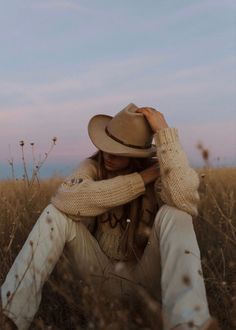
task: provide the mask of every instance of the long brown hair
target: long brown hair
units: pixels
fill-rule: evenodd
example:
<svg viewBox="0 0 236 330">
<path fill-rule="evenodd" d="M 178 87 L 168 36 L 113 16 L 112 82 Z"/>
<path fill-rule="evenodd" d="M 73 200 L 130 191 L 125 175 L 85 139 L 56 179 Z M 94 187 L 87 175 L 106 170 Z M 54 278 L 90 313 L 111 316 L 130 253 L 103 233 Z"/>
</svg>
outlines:
<svg viewBox="0 0 236 330">
<path fill-rule="evenodd" d="M 140 219 L 141 210 L 143 203 L 143 194 L 137 198 L 139 199 L 130 202 L 124 205 L 123 214 L 119 224 L 126 223 L 126 227 L 124 228 L 122 227 L 124 231 L 120 244 L 120 248 L 124 255 L 128 256 L 132 255 L 133 257 L 137 258 L 135 243 L 135 233 L 139 223 Z M 129 173 L 135 172 L 139 172 L 145 169 L 158 161 L 156 158 L 134 158 L 130 157 L 131 162 L 130 163 L 128 170 Z M 108 171 L 106 169 L 104 165 L 103 152 L 100 150 L 88 158 L 98 162 L 98 180 L 102 180 L 107 179 L 108 175 Z M 109 210 L 108 212 L 108 219 L 105 221 L 111 221 L 111 215 Z M 132 218 L 133 213 L 133 218 L 130 224 L 125 221 Z M 97 216 L 97 222 L 99 221 Z M 136 212 L 133 211 L 136 209 Z"/>
</svg>

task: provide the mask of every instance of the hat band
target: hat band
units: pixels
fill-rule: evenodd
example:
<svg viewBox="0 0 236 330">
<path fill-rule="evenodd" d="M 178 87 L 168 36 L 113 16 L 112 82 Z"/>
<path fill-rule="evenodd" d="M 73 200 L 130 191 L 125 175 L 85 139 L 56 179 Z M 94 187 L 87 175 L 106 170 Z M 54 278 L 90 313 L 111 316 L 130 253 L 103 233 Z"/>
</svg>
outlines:
<svg viewBox="0 0 236 330">
<path fill-rule="evenodd" d="M 114 136 L 108 131 L 107 126 L 105 129 L 106 134 L 111 138 L 117 142 L 123 145 L 131 148 L 140 149 L 147 149 L 152 147 L 152 144 L 149 144 L 145 146 L 138 146 L 130 144 L 128 144 L 122 141 Z"/>
</svg>

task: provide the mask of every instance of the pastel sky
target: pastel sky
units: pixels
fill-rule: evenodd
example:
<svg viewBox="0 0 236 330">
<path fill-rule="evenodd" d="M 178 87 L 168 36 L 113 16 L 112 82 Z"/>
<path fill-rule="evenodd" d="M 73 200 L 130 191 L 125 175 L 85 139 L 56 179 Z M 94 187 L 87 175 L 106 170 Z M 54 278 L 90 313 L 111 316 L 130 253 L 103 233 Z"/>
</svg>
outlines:
<svg viewBox="0 0 236 330">
<path fill-rule="evenodd" d="M 34 142 L 36 157 L 42 157 L 49 147 L 53 136 L 57 136 L 58 142 L 44 168 L 42 175 L 50 175 L 55 172 L 66 174 L 84 158 L 88 156 L 96 150 L 91 143 L 87 134 L 87 124 L 91 116 L 100 113 L 113 115 L 131 102 L 139 106 L 151 106 L 163 112 L 170 126 L 178 128 L 182 144 L 192 165 L 197 166 L 202 165 L 202 159 L 196 145 L 200 140 L 210 151 L 212 165 L 236 165 L 236 118 L 235 114 L 236 98 L 235 94 L 236 86 L 236 7 L 234 0 L 121 0 L 117 1 L 101 0 L 0 0 L 0 178 L 9 176 L 8 160 L 12 154 L 19 175 L 21 174 L 19 140 L 25 140 L 27 163 L 31 164 L 30 142 Z"/>
</svg>

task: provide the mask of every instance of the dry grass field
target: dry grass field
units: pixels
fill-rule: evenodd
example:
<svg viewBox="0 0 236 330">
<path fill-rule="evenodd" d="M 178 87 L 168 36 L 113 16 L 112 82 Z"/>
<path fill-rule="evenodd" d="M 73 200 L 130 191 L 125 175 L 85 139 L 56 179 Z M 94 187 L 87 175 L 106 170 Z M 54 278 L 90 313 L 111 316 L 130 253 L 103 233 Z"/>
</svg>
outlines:
<svg viewBox="0 0 236 330">
<path fill-rule="evenodd" d="M 223 168 L 219 169 L 207 169 L 198 170 L 201 180 L 200 192 L 201 198 L 198 218 L 194 219 L 195 228 L 202 255 L 202 264 L 211 314 L 218 319 L 223 330 L 231 330 L 236 329 L 236 169 Z M 65 257 L 62 257 L 52 275 L 44 287 L 42 303 L 33 323 L 31 329 L 123 329 L 157 329 L 157 310 L 155 306 L 155 302 L 143 295 L 143 302 L 138 306 L 132 306 L 127 304 L 121 305 L 117 302 L 106 301 L 91 288 L 80 283 L 71 272 L 65 271 L 68 267 Z M 29 188 L 24 181 L 0 181 L 0 284 L 1 285 L 11 265 L 37 218 L 49 201 L 61 180 L 60 178 L 53 178 L 46 181 L 40 181 L 40 186 L 37 182 Z"/>
</svg>

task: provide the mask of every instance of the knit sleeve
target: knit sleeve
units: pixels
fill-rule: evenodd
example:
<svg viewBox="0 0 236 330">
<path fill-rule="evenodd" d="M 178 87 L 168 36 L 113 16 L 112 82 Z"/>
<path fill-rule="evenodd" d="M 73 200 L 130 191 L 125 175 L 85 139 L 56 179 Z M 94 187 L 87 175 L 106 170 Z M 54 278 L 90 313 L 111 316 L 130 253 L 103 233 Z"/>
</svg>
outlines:
<svg viewBox="0 0 236 330">
<path fill-rule="evenodd" d="M 199 199 L 198 191 L 199 183 L 199 179 L 197 173 L 190 167 L 185 153 L 180 144 L 177 128 L 165 128 L 157 132 L 154 136 L 157 148 L 157 156 L 160 164 L 161 184 L 157 181 L 156 185 L 159 190 L 160 196 L 163 202 L 171 206 L 174 206 L 192 215 L 197 215 L 197 206 Z"/>
<path fill-rule="evenodd" d="M 97 177 L 97 169 L 95 161 L 88 159 L 82 163 L 76 171 L 68 178 L 64 181 L 51 201 L 53 205 L 63 212 L 69 215 L 82 216 L 96 216 L 105 212 L 114 207 L 125 204 L 136 198 L 145 192 L 145 187 L 141 175 L 136 172 L 131 174 L 117 176 L 113 178 L 104 180 L 96 181 Z"/>
</svg>

